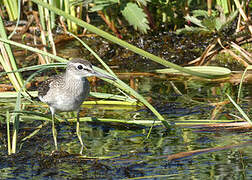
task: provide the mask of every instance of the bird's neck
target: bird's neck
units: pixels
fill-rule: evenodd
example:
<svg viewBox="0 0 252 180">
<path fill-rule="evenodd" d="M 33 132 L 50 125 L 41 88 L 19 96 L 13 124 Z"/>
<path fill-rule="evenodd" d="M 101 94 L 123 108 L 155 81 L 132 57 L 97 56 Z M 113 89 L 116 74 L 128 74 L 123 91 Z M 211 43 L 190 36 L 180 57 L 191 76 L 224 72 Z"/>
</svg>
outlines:
<svg viewBox="0 0 252 180">
<path fill-rule="evenodd" d="M 65 82 L 66 86 L 75 87 L 79 85 L 83 84 L 83 82 L 89 81 L 84 77 L 82 77 L 75 74 L 71 72 L 67 71 L 66 71 L 64 75 Z"/>
<path fill-rule="evenodd" d="M 79 76 L 72 74 L 74 73 L 69 73 L 68 75 L 67 71 L 64 75 L 64 79 L 65 83 L 64 82 L 64 87 L 63 87 L 65 91 L 66 92 L 72 96 L 73 96 L 81 101 L 82 100 L 84 100 L 88 94 L 90 90 L 89 88 L 89 84 L 88 80 L 84 77 Z"/>
</svg>

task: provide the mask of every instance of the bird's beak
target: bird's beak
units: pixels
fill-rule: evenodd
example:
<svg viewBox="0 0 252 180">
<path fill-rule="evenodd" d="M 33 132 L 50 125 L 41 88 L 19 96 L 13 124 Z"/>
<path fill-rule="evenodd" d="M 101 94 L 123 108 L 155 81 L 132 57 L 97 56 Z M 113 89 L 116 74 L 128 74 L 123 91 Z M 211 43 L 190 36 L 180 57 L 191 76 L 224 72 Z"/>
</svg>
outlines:
<svg viewBox="0 0 252 180">
<path fill-rule="evenodd" d="M 109 79 L 114 81 L 117 79 L 109 75 L 96 71 L 94 71 L 93 74 L 93 76 L 101 78 L 104 78 Z"/>
</svg>

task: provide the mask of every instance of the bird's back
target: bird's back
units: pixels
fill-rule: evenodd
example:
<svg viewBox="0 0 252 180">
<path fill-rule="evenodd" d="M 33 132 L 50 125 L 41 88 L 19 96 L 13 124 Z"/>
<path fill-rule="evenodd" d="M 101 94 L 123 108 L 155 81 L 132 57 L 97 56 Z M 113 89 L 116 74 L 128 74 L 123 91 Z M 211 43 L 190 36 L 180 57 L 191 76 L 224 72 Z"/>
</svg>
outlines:
<svg viewBox="0 0 252 180">
<path fill-rule="evenodd" d="M 51 88 L 55 88 L 56 86 L 56 88 L 61 86 L 65 83 L 62 82 L 63 78 L 63 75 L 61 74 L 57 75 L 55 75 L 50 77 L 41 83 L 39 84 L 38 89 L 38 96 L 41 97 L 45 96 Z"/>
<path fill-rule="evenodd" d="M 66 81 L 65 74 L 60 74 L 62 75 L 58 75 L 50 77 L 42 83 L 40 85 L 38 89 L 38 96 L 41 101 L 48 104 L 50 107 L 58 111 L 73 111 L 77 109 L 78 109 L 85 99 L 89 94 L 90 88 L 88 80 L 85 78 L 77 80 L 71 79 L 67 79 Z"/>
</svg>

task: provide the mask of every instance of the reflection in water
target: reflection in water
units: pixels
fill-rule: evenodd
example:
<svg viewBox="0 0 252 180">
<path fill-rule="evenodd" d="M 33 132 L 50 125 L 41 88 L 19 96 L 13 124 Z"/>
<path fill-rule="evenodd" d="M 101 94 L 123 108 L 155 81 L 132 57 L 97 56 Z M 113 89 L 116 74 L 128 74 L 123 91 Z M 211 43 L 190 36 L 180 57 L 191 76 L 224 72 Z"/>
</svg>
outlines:
<svg viewBox="0 0 252 180">
<path fill-rule="evenodd" d="M 160 125 L 154 126 L 148 140 L 146 137 L 149 130 L 149 126 L 144 126 L 121 124 L 121 125 L 110 123 L 81 123 L 82 138 L 89 150 L 83 153 L 89 158 L 77 156 L 80 146 L 76 137 L 74 123 L 69 122 L 57 123 L 58 139 L 61 151 L 57 153 L 50 154 L 54 147 L 51 132 L 50 126 L 43 127 L 38 134 L 34 136 L 20 145 L 19 153 L 11 156 L 7 156 L 5 127 L 1 125 L 0 164 L 0 169 L 1 179 L 15 179 L 16 177 L 42 179 L 124 179 L 138 177 L 145 177 L 145 179 L 234 179 L 251 179 L 252 169 L 246 168 L 251 166 L 252 149 L 250 145 L 244 146 L 230 146 L 242 144 L 250 141 L 250 132 L 234 132 L 221 129 L 213 131 L 204 129 L 173 126 L 171 131 L 167 131 Z M 175 123 L 178 121 L 189 121 L 205 119 L 210 119 L 215 107 L 211 103 L 227 99 L 223 95 L 226 91 L 233 92 L 233 87 L 227 84 L 218 85 L 211 83 L 202 84 L 190 82 L 174 82 L 178 89 L 182 92 L 182 96 L 177 94 L 166 79 L 159 79 L 152 77 L 139 77 L 137 86 L 140 93 L 149 99 L 152 103 L 167 120 Z M 143 107 L 137 109 L 133 108 L 105 108 L 101 106 L 86 108 L 85 116 L 98 117 L 105 117 L 127 119 L 154 119 L 153 115 Z M 35 127 L 40 124 L 40 121 L 29 121 L 21 123 L 20 136 L 25 136 L 33 131 L 30 127 Z M 233 107 L 231 105 L 222 107 L 222 111 L 218 112 L 218 119 L 224 119 L 229 112 L 235 113 Z M 248 87 L 245 87 L 244 95 L 249 94 Z M 62 112 L 61 116 L 68 117 Z M 229 146 L 231 148 L 221 148 Z"/>
</svg>

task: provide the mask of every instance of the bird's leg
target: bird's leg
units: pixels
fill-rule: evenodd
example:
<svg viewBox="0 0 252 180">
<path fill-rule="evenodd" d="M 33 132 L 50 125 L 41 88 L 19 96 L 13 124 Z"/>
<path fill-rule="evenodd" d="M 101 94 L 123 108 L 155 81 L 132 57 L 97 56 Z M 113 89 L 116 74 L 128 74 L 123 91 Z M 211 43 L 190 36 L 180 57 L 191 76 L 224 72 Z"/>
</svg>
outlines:
<svg viewBox="0 0 252 180">
<path fill-rule="evenodd" d="M 76 129 L 76 133 L 80 142 L 81 146 L 80 154 L 82 154 L 83 148 L 85 147 L 83 143 L 81 135 L 80 126 L 79 118 L 80 110 L 78 110 L 77 113 L 77 120 Z"/>
<path fill-rule="evenodd" d="M 55 126 L 54 120 L 55 116 L 55 110 L 53 109 L 51 109 L 52 117 L 52 131 L 55 147 L 56 152 L 58 150 L 57 143 L 57 132 Z"/>
</svg>

